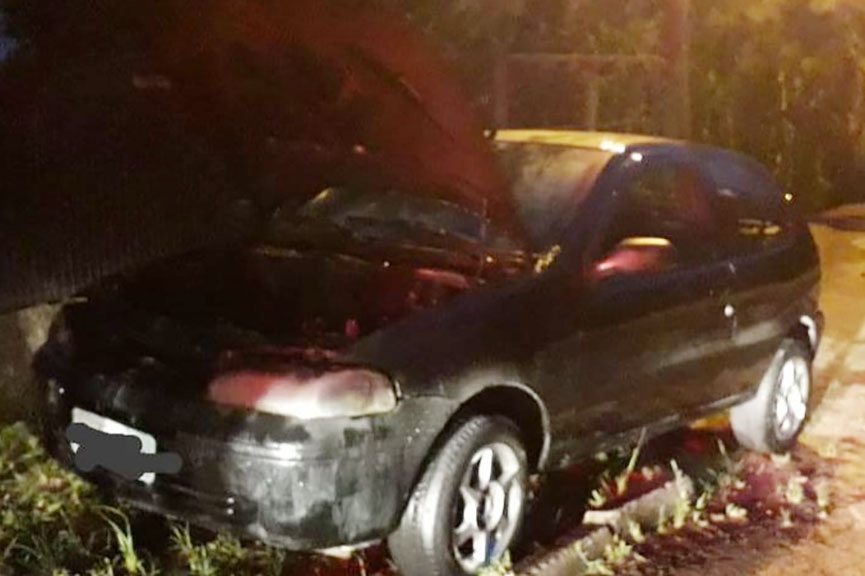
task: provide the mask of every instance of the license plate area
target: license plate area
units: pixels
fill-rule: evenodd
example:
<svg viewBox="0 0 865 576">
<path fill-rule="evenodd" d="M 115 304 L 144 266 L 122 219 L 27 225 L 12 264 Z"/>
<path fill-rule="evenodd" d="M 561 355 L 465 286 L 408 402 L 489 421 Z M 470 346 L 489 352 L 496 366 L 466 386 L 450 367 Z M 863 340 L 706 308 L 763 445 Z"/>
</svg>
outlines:
<svg viewBox="0 0 865 576">
<path fill-rule="evenodd" d="M 111 419 L 77 407 L 73 407 L 71 415 L 71 423 L 81 423 L 93 429 L 107 434 L 131 436 L 137 437 L 141 442 L 141 454 L 157 454 L 157 444 L 154 436 Z M 140 475 L 137 480 L 150 486 L 155 480 L 155 474 L 150 472 Z M 80 448 L 77 443 L 70 442 L 70 447 L 74 454 Z"/>
</svg>

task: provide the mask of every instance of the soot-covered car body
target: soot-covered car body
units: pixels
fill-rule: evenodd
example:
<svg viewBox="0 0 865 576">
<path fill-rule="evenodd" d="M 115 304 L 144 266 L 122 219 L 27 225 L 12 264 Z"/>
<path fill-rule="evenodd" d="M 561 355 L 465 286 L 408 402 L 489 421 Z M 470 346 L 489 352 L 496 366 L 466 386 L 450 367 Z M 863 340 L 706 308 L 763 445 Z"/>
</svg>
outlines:
<svg viewBox="0 0 865 576">
<path fill-rule="evenodd" d="M 781 450 L 796 439 L 811 395 L 810 364 L 823 325 L 817 304 L 820 271 L 814 241 L 762 167 L 730 152 L 652 138 L 572 132 L 501 131 L 491 142 L 511 180 L 510 199 L 525 231 L 519 239 L 479 210 L 400 190 L 358 186 L 338 179 L 307 203 L 275 212 L 256 245 L 203 252 L 158 263 L 102 283 L 66 306 L 36 364 L 47 385 L 51 450 L 67 465 L 77 464 L 64 430 L 74 419 L 109 432 L 140 436 L 151 451 L 179 454 L 181 471 L 126 480 L 112 471 L 108 460 L 87 475 L 136 506 L 303 550 L 359 545 L 391 536 L 391 549 L 407 573 L 472 573 L 501 556 L 518 531 L 526 499 L 526 475 L 565 467 L 588 455 L 632 442 L 645 430 L 654 435 L 712 412 L 734 406 L 733 429 L 748 447 Z"/>
</svg>

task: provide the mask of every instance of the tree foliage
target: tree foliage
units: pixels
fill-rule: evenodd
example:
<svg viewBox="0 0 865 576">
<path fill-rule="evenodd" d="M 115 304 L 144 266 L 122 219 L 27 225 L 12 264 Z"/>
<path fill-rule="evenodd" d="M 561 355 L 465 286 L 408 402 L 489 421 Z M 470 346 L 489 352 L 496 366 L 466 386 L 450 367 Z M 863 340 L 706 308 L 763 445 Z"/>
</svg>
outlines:
<svg viewBox="0 0 865 576">
<path fill-rule="evenodd" d="M 865 45 L 865 12 L 856 3 L 831 0 L 726 0 L 723 4 L 710 0 L 695 0 L 694 36 L 691 80 L 695 105 L 696 138 L 747 151 L 772 168 L 783 185 L 799 197 L 803 208 L 811 210 L 832 204 L 864 198 L 856 185 L 862 174 L 863 148 Z"/>
<path fill-rule="evenodd" d="M 735 148 L 754 156 L 771 168 L 785 187 L 796 195 L 803 210 L 814 210 L 838 203 L 865 199 L 860 185 L 865 157 L 865 5 L 855 0 L 691 0 L 690 84 L 693 102 L 693 139 Z M 555 52 L 628 55 L 660 52 L 664 0 L 526 0 L 507 28 L 493 26 L 473 33 L 478 46 L 495 38 L 513 52 Z M 658 132 L 662 125 L 658 118 L 664 107 L 663 92 L 668 79 L 665 68 L 645 69 L 623 67 L 603 77 L 600 122 L 603 129 Z M 522 123 L 580 124 L 581 80 L 558 70 L 534 69 L 511 79 L 516 85 L 512 99 Z M 462 52 L 462 66 L 478 68 L 478 53 Z M 551 114 L 550 107 L 567 107 L 563 114 Z M 461 2 L 450 2 L 451 10 L 459 13 Z M 489 82 L 485 76 L 481 90 L 488 90 Z M 448 3 L 436 2 L 440 13 Z"/>
</svg>

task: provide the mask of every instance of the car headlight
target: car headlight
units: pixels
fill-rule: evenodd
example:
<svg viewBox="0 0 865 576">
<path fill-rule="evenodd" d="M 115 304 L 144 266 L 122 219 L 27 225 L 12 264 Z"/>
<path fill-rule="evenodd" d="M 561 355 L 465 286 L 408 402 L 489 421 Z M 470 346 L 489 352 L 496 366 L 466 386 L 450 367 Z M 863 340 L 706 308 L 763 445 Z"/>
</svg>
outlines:
<svg viewBox="0 0 865 576">
<path fill-rule="evenodd" d="M 397 402 L 397 394 L 395 386 L 387 376 L 371 370 L 354 368 L 342 368 L 318 373 L 288 370 L 273 372 L 251 369 L 239 369 L 218 376 L 208 386 L 208 398 L 217 404 L 250 409 L 261 412 L 308 420 L 332 417 L 356 417 L 385 413 L 395 409 Z"/>
</svg>

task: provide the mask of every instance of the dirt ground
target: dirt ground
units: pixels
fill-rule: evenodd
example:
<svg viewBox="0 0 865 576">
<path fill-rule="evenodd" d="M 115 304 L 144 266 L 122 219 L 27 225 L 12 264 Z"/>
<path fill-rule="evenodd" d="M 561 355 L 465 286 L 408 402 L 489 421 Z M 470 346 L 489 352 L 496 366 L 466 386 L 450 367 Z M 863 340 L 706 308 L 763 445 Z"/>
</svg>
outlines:
<svg viewBox="0 0 865 576">
<path fill-rule="evenodd" d="M 865 575 L 865 217 L 865 207 L 858 209 L 850 209 L 848 222 L 862 224 L 860 231 L 844 231 L 822 226 L 815 227 L 826 276 L 822 304 L 827 317 L 826 335 L 815 368 L 815 376 L 829 381 L 829 390 L 808 427 L 802 440 L 803 446 L 812 448 L 834 465 L 834 474 L 831 482 L 833 506 L 828 518 L 814 529 L 810 536 L 768 558 L 753 573 L 762 576 L 778 576 L 792 574 Z"/>
</svg>

